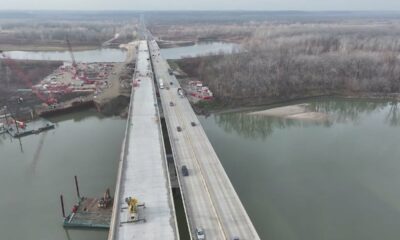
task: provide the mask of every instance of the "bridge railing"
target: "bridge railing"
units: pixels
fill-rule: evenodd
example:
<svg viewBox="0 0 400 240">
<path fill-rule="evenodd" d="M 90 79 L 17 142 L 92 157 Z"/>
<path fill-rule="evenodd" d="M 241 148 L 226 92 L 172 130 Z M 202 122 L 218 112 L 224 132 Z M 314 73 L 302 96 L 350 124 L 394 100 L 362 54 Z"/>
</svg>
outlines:
<svg viewBox="0 0 400 240">
<path fill-rule="evenodd" d="M 125 137 L 123 141 L 118 170 L 117 177 L 116 187 L 115 189 L 113 209 L 112 214 L 109 231 L 108 240 L 114 240 L 116 236 L 116 230 L 119 225 L 119 220 L 120 216 L 119 205 L 121 202 L 120 195 L 121 183 L 123 175 L 123 170 L 125 165 L 127 154 L 126 150 L 129 145 L 129 138 L 130 126 L 131 126 L 130 122 L 133 109 L 133 104 L 130 102 L 129 106 L 128 115 L 125 131 Z M 132 86 L 130 98 L 132 102 L 134 95 L 134 86 Z M 138 58 L 136 54 L 135 62 L 137 62 Z"/>
</svg>

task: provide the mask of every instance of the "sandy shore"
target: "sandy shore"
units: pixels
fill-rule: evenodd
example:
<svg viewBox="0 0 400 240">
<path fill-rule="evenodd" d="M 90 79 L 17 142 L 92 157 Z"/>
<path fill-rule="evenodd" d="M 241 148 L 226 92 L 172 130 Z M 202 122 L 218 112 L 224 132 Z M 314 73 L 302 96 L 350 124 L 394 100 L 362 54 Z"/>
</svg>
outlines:
<svg viewBox="0 0 400 240">
<path fill-rule="evenodd" d="M 289 119 L 305 120 L 310 121 L 315 121 L 322 122 L 330 120 L 328 114 L 324 113 L 311 111 L 309 108 L 309 104 L 298 104 L 296 105 L 287 106 L 283 107 L 279 107 L 261 111 L 257 111 L 249 113 L 249 115 L 259 115 L 264 116 L 277 117 Z"/>
</svg>

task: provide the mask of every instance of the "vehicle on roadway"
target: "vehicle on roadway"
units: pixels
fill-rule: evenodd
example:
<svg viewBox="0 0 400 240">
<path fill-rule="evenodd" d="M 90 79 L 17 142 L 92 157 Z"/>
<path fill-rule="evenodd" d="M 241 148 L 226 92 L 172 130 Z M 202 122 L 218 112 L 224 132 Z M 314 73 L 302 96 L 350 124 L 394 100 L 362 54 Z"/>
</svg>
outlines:
<svg viewBox="0 0 400 240">
<path fill-rule="evenodd" d="M 178 88 L 177 91 L 178 95 L 182 98 L 184 97 L 184 94 L 182 88 Z"/>
<path fill-rule="evenodd" d="M 177 128 L 178 133 L 179 132 L 183 131 L 182 130 L 182 129 L 179 125 Z"/>
<path fill-rule="evenodd" d="M 164 88 L 163 78 L 162 80 L 160 77 L 159 82 L 159 88 L 162 89 Z"/>
<path fill-rule="evenodd" d="M 172 101 L 168 104 L 171 106 L 174 106 L 174 103 Z"/>
<path fill-rule="evenodd" d="M 197 240 L 205 240 L 205 235 L 204 231 L 201 227 L 197 227 L 199 228 L 196 228 L 195 232 L 196 234 Z"/>
<path fill-rule="evenodd" d="M 187 166 L 185 165 L 183 165 L 181 169 L 183 177 L 184 176 L 189 176 L 189 172 Z"/>
<path fill-rule="evenodd" d="M 194 126 L 198 125 L 194 122 L 191 122 L 192 127 L 193 126 Z"/>
</svg>

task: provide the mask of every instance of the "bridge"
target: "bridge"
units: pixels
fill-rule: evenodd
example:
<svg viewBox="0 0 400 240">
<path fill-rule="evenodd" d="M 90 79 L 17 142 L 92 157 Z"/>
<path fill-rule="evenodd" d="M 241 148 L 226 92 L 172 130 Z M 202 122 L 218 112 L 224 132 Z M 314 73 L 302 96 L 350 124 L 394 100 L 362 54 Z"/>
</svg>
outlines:
<svg viewBox="0 0 400 240">
<path fill-rule="evenodd" d="M 127 123 L 118 172 L 114 203 L 109 235 L 109 239 L 179 239 L 174 206 L 172 196 L 168 169 L 166 165 L 166 157 L 155 91 L 147 42 L 142 40 L 139 45 L 135 72 L 133 82 L 135 83 L 132 88 L 130 104 Z M 137 221 L 132 221 L 125 199 L 130 197 L 135 198 L 146 207 L 138 209 Z"/>
<path fill-rule="evenodd" d="M 204 231 L 207 239 L 225 239 L 230 240 L 235 238 L 253 240 L 260 239 L 249 217 L 217 156 L 188 100 L 177 92 L 180 86 L 175 76 L 169 74 L 169 65 L 162 57 L 157 43 L 153 40 L 140 42 L 133 88 L 126 133 L 120 163 L 115 196 L 113 213 L 109 236 L 109 240 L 120 239 L 179 239 L 176 216 L 171 191 L 171 182 L 170 177 L 176 172 L 179 189 L 181 194 L 187 223 L 191 239 L 196 239 L 195 229 L 201 227 Z M 127 222 L 128 216 L 124 199 L 133 195 L 145 203 L 146 207 L 142 214 L 147 222 Z M 169 171 L 165 152 L 159 113 L 163 114 L 172 150 L 172 155 L 176 168 Z M 181 170 L 184 165 L 188 170 L 188 176 L 184 176 Z M 167 87 L 159 88 L 161 82 Z M 157 91 L 160 99 L 157 101 Z"/>
</svg>

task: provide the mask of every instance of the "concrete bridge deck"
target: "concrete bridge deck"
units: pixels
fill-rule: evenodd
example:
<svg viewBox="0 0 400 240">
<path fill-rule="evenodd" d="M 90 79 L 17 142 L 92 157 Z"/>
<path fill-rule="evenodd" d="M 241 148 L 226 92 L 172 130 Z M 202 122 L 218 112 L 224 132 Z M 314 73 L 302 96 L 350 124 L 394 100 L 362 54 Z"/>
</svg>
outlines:
<svg viewBox="0 0 400 240">
<path fill-rule="evenodd" d="M 137 66 L 134 78 L 137 82 L 137 86 L 133 87 L 125 137 L 119 167 L 113 212 L 108 240 L 155 239 L 179 239 L 177 227 L 176 218 L 167 165 L 163 139 L 159 117 L 155 89 L 149 56 L 148 46 L 146 41 L 141 41 L 139 45 L 139 50 L 137 58 Z M 145 219 L 145 221 L 129 223 L 129 214 L 125 200 L 128 197 L 133 197 L 138 199 L 140 203 L 145 203 L 145 208 L 140 210 L 139 215 L 139 219 Z"/>
<path fill-rule="evenodd" d="M 216 154 L 189 102 L 186 97 L 181 97 L 176 93 L 180 86 L 176 78 L 168 73 L 169 66 L 165 59 L 162 58 L 158 45 L 155 41 L 149 41 L 150 52 L 152 57 L 153 67 L 157 80 L 163 79 L 164 84 L 170 88 L 159 89 L 162 103 L 164 116 L 166 121 L 170 140 L 178 173 L 179 180 L 190 231 L 193 238 L 194 232 L 196 227 L 201 227 L 205 230 L 206 239 L 213 239 L 218 240 L 227 239 L 231 240 L 235 237 L 239 237 L 239 239 L 254 240 L 260 239 L 251 221 Z M 181 172 L 181 166 L 186 165 L 189 170 L 189 176 L 183 176 Z M 181 131 L 177 131 L 177 127 L 181 127 Z M 196 126 L 192 126 L 191 122 L 196 123 Z M 173 106 L 169 105 L 172 101 Z"/>
</svg>

